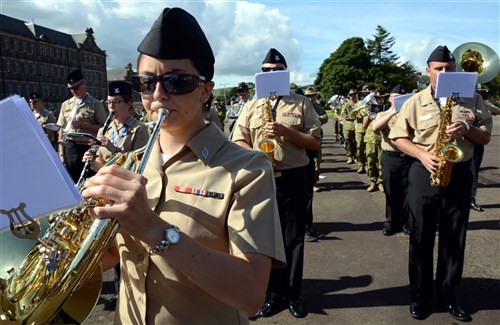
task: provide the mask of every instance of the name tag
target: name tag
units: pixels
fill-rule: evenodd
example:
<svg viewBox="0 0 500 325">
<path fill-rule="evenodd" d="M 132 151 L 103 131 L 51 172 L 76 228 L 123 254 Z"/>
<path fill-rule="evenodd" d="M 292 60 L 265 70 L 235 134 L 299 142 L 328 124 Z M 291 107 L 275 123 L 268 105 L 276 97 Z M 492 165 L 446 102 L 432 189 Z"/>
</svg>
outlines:
<svg viewBox="0 0 500 325">
<path fill-rule="evenodd" d="M 432 118 L 432 114 L 426 114 L 428 115 L 421 116 L 419 120 L 419 121 L 423 121 L 430 120 Z"/>
</svg>

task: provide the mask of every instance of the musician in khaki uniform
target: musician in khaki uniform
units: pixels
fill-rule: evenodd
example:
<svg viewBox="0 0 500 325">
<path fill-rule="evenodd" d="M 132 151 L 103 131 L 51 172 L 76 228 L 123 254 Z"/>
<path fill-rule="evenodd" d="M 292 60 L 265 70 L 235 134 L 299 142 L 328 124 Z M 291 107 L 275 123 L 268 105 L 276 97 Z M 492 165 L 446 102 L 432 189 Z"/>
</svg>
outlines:
<svg viewBox="0 0 500 325">
<path fill-rule="evenodd" d="M 133 89 L 140 92 L 144 108 L 157 121 L 159 109 L 166 108 L 169 112 L 161 127 L 143 174 L 139 175 L 116 165 L 101 168 L 85 185 L 83 197 L 106 197 L 114 202 L 112 206 L 91 208 L 95 216 L 116 218 L 121 227 L 115 243 L 103 261 L 105 270 L 117 262 L 117 252 L 122 266 L 122 278 L 115 320 L 117 324 L 247 324 L 249 316 L 255 314 L 263 301 L 271 267 L 284 265 L 285 260 L 279 222 L 272 168 L 265 154 L 244 149 L 231 143 L 217 126 L 205 123 L 202 112 L 211 106 L 209 99 L 214 86 L 213 77 L 215 59 L 208 40 L 193 16 L 179 8 L 165 8 L 139 46 L 138 74 L 132 78 Z"/>
<path fill-rule="evenodd" d="M 139 149 L 146 145 L 149 138 L 149 132 L 146 126 L 129 114 L 133 108 L 132 89 L 131 84 L 125 81 L 114 81 L 109 83 L 108 88 L 108 96 L 107 103 L 110 114 L 114 114 L 113 119 L 106 132 L 102 135 L 102 127 L 98 132 L 101 145 L 98 150 L 93 165 L 93 169 L 97 170 L 116 153 L 120 152 L 124 153 Z"/>
<path fill-rule="evenodd" d="M 382 150 L 381 159 L 381 171 L 382 181 L 386 201 L 385 204 L 385 216 L 386 220 L 382 231 L 384 236 L 391 236 L 402 231 L 406 234 L 410 234 L 410 230 L 407 225 L 408 219 L 408 214 L 405 206 L 408 187 L 408 172 L 413 160 L 404 153 L 400 151 L 389 137 L 389 133 L 395 122 L 399 112 L 394 105 L 394 98 L 404 93 L 401 85 L 397 85 L 391 91 L 389 95 L 390 108 L 377 114 L 375 119 L 371 124 L 372 131 L 381 133 L 381 141 L 380 145 Z"/>
<path fill-rule="evenodd" d="M 39 93 L 35 92 L 29 95 L 29 104 L 32 111 L 39 125 L 43 128 L 44 125 L 48 123 L 56 123 L 56 119 L 53 113 L 45 109 L 43 96 Z M 54 131 L 49 130 L 45 129 L 44 130 L 50 142 L 53 143 L 55 139 Z"/>
<path fill-rule="evenodd" d="M 356 146 L 355 123 L 355 115 L 357 103 L 357 92 L 355 89 L 351 89 L 348 94 L 349 100 L 342 106 L 341 111 L 341 115 L 345 136 L 345 143 L 347 158 L 347 163 L 351 164 L 355 162 L 356 154 Z"/>
<path fill-rule="evenodd" d="M 77 143 L 70 139 L 66 141 L 66 134 L 76 132 L 88 133 L 96 137 L 99 128 L 104 125 L 106 118 L 106 114 L 102 103 L 87 93 L 86 82 L 80 69 L 71 72 L 66 78 L 68 87 L 73 96 L 62 104 L 57 123 L 57 124 L 63 127 L 59 130 L 59 135 L 58 150 L 61 161 L 65 164 L 68 171 L 75 183 L 77 182 L 84 167 L 82 159 L 84 154 L 90 147 L 86 144 Z"/>
<path fill-rule="evenodd" d="M 444 128 L 440 129 L 440 113 L 446 106 L 433 96 L 436 86 L 438 73 L 456 71 L 455 59 L 446 46 L 438 46 L 429 57 L 426 70 L 431 82 L 427 88 L 417 93 L 405 102 L 389 135 L 399 149 L 415 159 L 409 171 L 408 205 L 411 228 L 409 254 L 409 271 L 411 303 L 410 308 L 410 315 L 417 319 L 425 319 L 431 311 L 429 306 L 435 290 L 438 306 L 446 309 L 452 317 L 460 321 L 467 321 L 472 318 L 459 304 L 457 294 L 463 268 L 466 232 L 470 209 L 470 196 L 472 181 L 470 161 L 475 143 L 484 144 L 489 143 L 492 124 L 491 117 L 478 94 L 471 98 L 460 98 L 451 105 L 451 122 Z M 453 165 L 450 184 L 444 188 L 431 186 L 429 177 L 437 172 L 440 160 L 434 153 L 440 131 L 445 133 L 463 152 L 463 160 Z M 436 278 L 433 282 L 433 255 L 436 230 L 439 221 L 439 240 Z"/>
<path fill-rule="evenodd" d="M 275 269 L 271 272 L 266 299 L 259 312 L 260 316 L 268 317 L 285 302 L 294 317 L 302 317 L 306 315 L 301 298 L 307 204 L 307 193 L 310 188 L 303 185 L 308 183 L 308 175 L 307 168 L 309 160 L 305 149 L 318 150 L 320 145 L 321 131 L 321 124 L 318 116 L 310 100 L 302 95 L 290 94 L 270 101 L 270 108 L 273 121 L 267 121 L 265 109 L 267 109 L 265 98 L 251 100 L 244 106 L 234 128 L 232 139 L 235 143 L 250 149 L 259 150 L 259 142 L 266 137 L 274 138 L 278 144 L 274 152 L 274 160 L 276 191 L 286 255 L 287 267 L 283 269 Z M 266 72 L 287 69 L 287 64 L 285 59 L 280 52 L 271 47 L 262 63 L 261 71 Z"/>
</svg>

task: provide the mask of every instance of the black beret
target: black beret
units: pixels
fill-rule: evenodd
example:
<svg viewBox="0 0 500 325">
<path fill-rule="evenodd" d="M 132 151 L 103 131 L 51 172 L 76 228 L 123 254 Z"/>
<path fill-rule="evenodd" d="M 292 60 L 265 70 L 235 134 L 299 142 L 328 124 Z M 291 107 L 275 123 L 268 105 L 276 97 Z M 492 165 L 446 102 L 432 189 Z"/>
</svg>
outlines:
<svg viewBox="0 0 500 325">
<path fill-rule="evenodd" d="M 271 63 L 275 64 L 276 63 L 280 63 L 284 64 L 285 67 L 287 67 L 286 61 L 282 54 L 277 50 L 273 48 L 271 48 L 268 52 L 262 63 Z"/>
<path fill-rule="evenodd" d="M 138 52 L 160 59 L 205 59 L 212 63 L 216 62 L 210 45 L 205 35 L 200 26 L 194 17 L 183 9 L 177 8 L 165 8 L 138 47 Z"/>
<path fill-rule="evenodd" d="M 79 69 L 75 69 L 77 70 L 72 71 L 66 78 L 68 84 L 72 84 L 78 81 L 83 79 L 83 75 L 81 70 Z"/>
<path fill-rule="evenodd" d="M 43 98 L 43 97 L 40 93 L 36 92 L 32 92 L 34 93 L 30 93 L 29 98 L 29 99 L 34 100 Z"/>
<path fill-rule="evenodd" d="M 446 46 L 442 46 L 440 45 L 431 53 L 427 61 L 427 63 L 432 62 L 446 62 L 455 61 L 455 59 L 453 55 Z"/>
<path fill-rule="evenodd" d="M 110 96 L 114 96 L 126 94 L 131 95 L 132 93 L 132 88 L 131 84 L 125 81 L 113 81 L 108 84 L 108 95 Z"/>
<path fill-rule="evenodd" d="M 399 85 L 397 85 L 389 92 L 392 93 L 404 94 L 404 90 L 401 85 L 397 84 Z"/>
</svg>

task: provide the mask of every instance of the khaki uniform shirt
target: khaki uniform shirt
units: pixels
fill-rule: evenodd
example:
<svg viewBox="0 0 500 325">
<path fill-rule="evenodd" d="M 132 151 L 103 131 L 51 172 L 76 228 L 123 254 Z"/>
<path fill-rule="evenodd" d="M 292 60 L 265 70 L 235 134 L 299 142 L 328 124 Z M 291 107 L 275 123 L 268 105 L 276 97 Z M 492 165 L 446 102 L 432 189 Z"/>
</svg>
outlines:
<svg viewBox="0 0 500 325">
<path fill-rule="evenodd" d="M 146 187 L 150 206 L 167 222 L 180 228 L 181 240 L 187 236 L 213 249 L 234 255 L 242 253 L 256 253 L 272 257 L 274 266 L 284 266 L 285 258 L 277 205 L 275 198 L 275 188 L 272 168 L 265 154 L 243 148 L 233 143 L 213 124 L 209 124 L 201 131 L 177 154 L 172 156 L 162 167 L 158 142 L 153 149 L 144 174 L 148 181 Z M 210 295 L 173 267 L 160 255 L 148 255 L 149 246 L 123 232 L 119 232 L 116 239 L 123 269 L 118 306 L 115 315 L 115 324 L 248 324 L 248 317 Z M 177 249 L 174 244 L 169 250 Z"/>
<path fill-rule="evenodd" d="M 135 119 L 134 117 L 130 116 L 121 128 L 118 128 L 114 121 L 111 123 L 110 127 L 104 136 L 105 136 L 117 147 L 123 152 L 127 152 L 139 149 L 146 145 L 149 138 L 149 132 L 146 126 Z M 112 153 L 105 147 L 100 145 L 97 155 L 101 156 L 105 161 L 112 157 Z M 102 133 L 102 127 L 98 133 Z"/>
<path fill-rule="evenodd" d="M 310 134 L 321 140 L 321 123 L 315 110 L 310 100 L 302 95 L 292 94 L 291 95 L 282 97 L 276 109 L 276 121 L 285 125 L 290 128 L 303 133 Z M 265 98 L 251 100 L 246 103 L 241 112 L 235 126 L 232 138 L 233 141 L 243 141 L 250 145 L 255 150 L 259 150 L 259 143 L 263 138 L 263 134 L 262 130 L 263 124 L 263 108 L 265 104 Z M 297 146 L 289 141 L 284 141 L 281 137 L 275 138 L 277 146 L 274 152 L 275 170 L 283 170 L 306 166 L 309 161 L 305 149 Z"/>
<path fill-rule="evenodd" d="M 355 130 L 355 125 L 354 123 L 357 104 L 351 101 L 349 101 L 342 106 L 340 115 L 344 120 L 344 130 L 346 131 L 350 131 Z"/>
<path fill-rule="evenodd" d="M 39 114 L 38 112 L 33 111 L 33 113 L 34 115 L 37 120 L 37 121 L 42 128 L 44 124 L 51 123 L 56 123 L 56 119 L 53 113 L 44 108 L 43 107 Z"/>
<path fill-rule="evenodd" d="M 389 133 L 395 122 L 398 115 L 399 114 L 396 114 L 389 120 L 387 126 L 385 127 L 380 131 L 381 135 L 381 147 L 383 151 L 396 152 L 400 152 L 400 151 L 392 142 L 389 138 Z M 386 111 L 380 112 L 376 115 L 375 121 L 379 119 L 388 114 L 390 113 L 387 109 Z"/>
<path fill-rule="evenodd" d="M 405 102 L 393 127 L 390 132 L 389 138 L 394 139 L 403 137 L 409 139 L 417 146 L 428 152 L 434 152 L 439 130 L 440 112 L 444 107 L 444 105 L 440 108 L 434 99 L 431 90 L 431 86 L 428 87 L 413 96 Z M 492 121 L 491 116 L 485 107 L 479 94 L 474 93 L 474 98 L 459 98 L 458 102 L 451 106 L 452 112 L 451 122 L 460 121 L 465 122 L 478 127 L 491 134 L 492 126 Z M 464 155 L 463 161 L 469 160 L 473 154 L 474 143 L 465 137 L 454 140 L 452 143 L 458 146 L 463 151 Z"/>
<path fill-rule="evenodd" d="M 75 117 L 74 121 L 81 121 L 89 123 L 95 125 L 104 125 L 107 115 L 105 111 L 102 103 L 98 100 L 87 94 L 83 102 L 78 104 L 77 113 Z M 60 113 L 58 119 L 57 124 L 66 127 L 66 125 L 69 121 L 71 119 L 72 113 L 76 103 L 76 97 L 73 97 L 63 102 Z M 72 133 L 75 132 L 82 132 L 89 133 L 95 136 L 97 134 L 89 131 L 90 130 L 75 129 L 72 127 L 70 127 L 68 132 Z"/>
</svg>

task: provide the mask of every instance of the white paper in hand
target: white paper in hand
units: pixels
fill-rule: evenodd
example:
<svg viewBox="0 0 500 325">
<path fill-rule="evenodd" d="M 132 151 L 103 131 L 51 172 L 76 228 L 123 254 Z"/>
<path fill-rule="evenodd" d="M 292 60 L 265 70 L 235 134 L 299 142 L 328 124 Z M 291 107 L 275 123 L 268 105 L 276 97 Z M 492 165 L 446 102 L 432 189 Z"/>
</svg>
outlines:
<svg viewBox="0 0 500 325">
<path fill-rule="evenodd" d="M 459 96 L 461 98 L 470 98 L 474 97 L 475 88 L 478 76 L 476 72 L 442 72 L 437 75 L 435 98 L 446 98 L 455 96 Z"/>
<path fill-rule="evenodd" d="M 0 101 L 0 210 L 8 211 L 19 208 L 21 202 L 25 204 L 24 212 L 33 219 L 61 210 L 76 206 L 83 200 L 73 181 L 64 167 L 43 130 L 39 125 L 24 98 L 15 95 Z M 9 226 L 9 220 L 5 212 L 0 217 L 0 230 Z M 22 217 L 22 213 L 17 214 Z"/>
<path fill-rule="evenodd" d="M 285 96 L 290 94 L 290 76 L 289 71 L 283 70 L 285 71 L 274 71 L 258 73 L 255 75 L 256 95 L 257 99 L 268 97 L 273 95 L 278 96 Z"/>
</svg>

